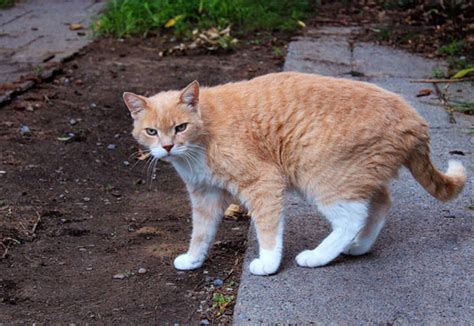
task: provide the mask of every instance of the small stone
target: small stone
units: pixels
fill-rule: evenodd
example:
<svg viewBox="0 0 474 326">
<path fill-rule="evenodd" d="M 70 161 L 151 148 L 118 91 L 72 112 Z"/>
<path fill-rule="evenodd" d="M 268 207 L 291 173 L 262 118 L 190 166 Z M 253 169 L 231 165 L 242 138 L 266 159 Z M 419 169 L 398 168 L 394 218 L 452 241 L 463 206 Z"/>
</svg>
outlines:
<svg viewBox="0 0 474 326">
<path fill-rule="evenodd" d="M 223 285 L 224 283 L 222 279 L 217 278 L 213 281 L 213 285 L 217 287 L 219 287 Z"/>
<path fill-rule="evenodd" d="M 7 172 L 3 170 L 0 170 L 0 176 L 5 175 Z"/>
<path fill-rule="evenodd" d="M 20 131 L 21 135 L 26 136 L 31 134 L 30 128 L 28 126 L 24 125 L 20 127 Z"/>
<path fill-rule="evenodd" d="M 86 269 L 87 271 L 91 271 L 94 269 L 91 267 L 87 267 Z"/>
<path fill-rule="evenodd" d="M 138 271 L 139 274 L 143 274 L 147 273 L 147 270 L 144 268 L 139 268 Z"/>
<path fill-rule="evenodd" d="M 91 106 L 93 108 L 97 107 L 97 104 L 95 103 L 91 103 L 90 107 Z"/>
<path fill-rule="evenodd" d="M 120 133 L 119 135 L 118 133 L 114 135 L 115 140 L 116 139 L 120 138 Z"/>
<path fill-rule="evenodd" d="M 91 200 L 90 197 L 84 197 L 83 200 L 85 202 L 89 202 Z"/>
<path fill-rule="evenodd" d="M 204 319 L 200 321 L 200 325 L 209 325 L 210 324 L 208 320 L 206 319 Z"/>
<path fill-rule="evenodd" d="M 122 273 L 117 273 L 119 274 L 115 274 L 113 277 L 113 279 L 125 279 L 126 277 L 126 275 Z"/>
<path fill-rule="evenodd" d="M 117 147 L 117 145 L 115 144 L 109 144 L 107 147 L 108 150 L 115 150 Z"/>
<path fill-rule="evenodd" d="M 77 124 L 77 120 L 73 118 L 72 117 L 69 121 L 69 124 L 73 126 Z"/>
<path fill-rule="evenodd" d="M 125 160 L 126 161 L 123 161 L 124 166 L 129 166 L 130 164 L 130 162 Z"/>
</svg>

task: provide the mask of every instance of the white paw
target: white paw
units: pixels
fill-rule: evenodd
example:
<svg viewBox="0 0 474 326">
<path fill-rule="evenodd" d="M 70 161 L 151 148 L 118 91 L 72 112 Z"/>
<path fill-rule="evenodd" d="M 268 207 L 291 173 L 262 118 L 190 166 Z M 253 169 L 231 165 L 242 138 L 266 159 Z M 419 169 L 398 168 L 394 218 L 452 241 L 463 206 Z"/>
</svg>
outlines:
<svg viewBox="0 0 474 326">
<path fill-rule="evenodd" d="M 180 255 L 174 259 L 174 267 L 179 270 L 190 270 L 195 269 L 201 267 L 204 261 L 204 257 L 200 258 L 201 257 L 193 257 L 187 253 L 185 254 Z"/>
<path fill-rule="evenodd" d="M 267 275 L 274 274 L 278 269 L 279 265 L 279 261 L 277 260 L 265 260 L 258 258 L 253 260 L 250 264 L 249 269 L 252 274 L 257 275 Z"/>
<path fill-rule="evenodd" d="M 324 257 L 313 250 L 306 250 L 301 252 L 301 253 L 297 255 L 296 260 L 297 264 L 302 267 L 317 267 L 325 265 L 327 263 L 325 257 Z"/>
</svg>

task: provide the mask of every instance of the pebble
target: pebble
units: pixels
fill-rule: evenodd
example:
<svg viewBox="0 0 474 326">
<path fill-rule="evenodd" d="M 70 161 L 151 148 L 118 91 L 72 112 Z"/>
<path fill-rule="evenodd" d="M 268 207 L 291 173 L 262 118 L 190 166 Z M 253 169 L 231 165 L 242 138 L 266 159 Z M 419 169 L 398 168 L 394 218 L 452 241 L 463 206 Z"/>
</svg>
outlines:
<svg viewBox="0 0 474 326">
<path fill-rule="evenodd" d="M 122 273 L 118 273 L 120 274 L 115 274 L 113 277 L 113 279 L 125 279 L 126 277 L 126 275 Z"/>
<path fill-rule="evenodd" d="M 120 133 L 119 135 L 118 133 L 114 135 L 114 138 L 118 139 L 119 137 L 120 139 Z"/>
<path fill-rule="evenodd" d="M 129 166 L 130 164 L 130 162 L 126 160 L 124 161 L 123 162 L 124 166 Z"/>
<path fill-rule="evenodd" d="M 94 269 L 91 267 L 87 267 L 86 269 L 87 271 L 91 271 Z"/>
<path fill-rule="evenodd" d="M 139 268 L 138 271 L 139 274 L 143 274 L 147 273 L 147 270 L 144 268 Z"/>
<path fill-rule="evenodd" d="M 117 145 L 115 144 L 109 144 L 107 147 L 108 150 L 115 150 L 117 147 Z"/>
<path fill-rule="evenodd" d="M 224 282 L 223 281 L 222 279 L 217 278 L 213 281 L 213 285 L 217 287 L 222 286 Z"/>
<path fill-rule="evenodd" d="M 90 107 L 91 106 L 93 108 L 97 107 L 97 104 L 95 103 L 91 103 Z"/>
<path fill-rule="evenodd" d="M 210 324 L 208 320 L 206 319 L 204 319 L 200 321 L 200 325 L 209 325 Z"/>
<path fill-rule="evenodd" d="M 29 135 L 31 132 L 29 127 L 25 125 L 24 125 L 20 127 L 20 131 L 21 135 L 26 136 L 24 135 Z"/>
<path fill-rule="evenodd" d="M 85 197 L 84 196 L 83 201 L 88 202 L 91 200 L 89 197 Z"/>
<path fill-rule="evenodd" d="M 69 124 L 73 126 L 77 124 L 77 120 L 73 118 L 72 117 L 69 121 Z"/>
<path fill-rule="evenodd" d="M 5 175 L 7 172 L 3 170 L 0 170 L 0 175 Z"/>
</svg>

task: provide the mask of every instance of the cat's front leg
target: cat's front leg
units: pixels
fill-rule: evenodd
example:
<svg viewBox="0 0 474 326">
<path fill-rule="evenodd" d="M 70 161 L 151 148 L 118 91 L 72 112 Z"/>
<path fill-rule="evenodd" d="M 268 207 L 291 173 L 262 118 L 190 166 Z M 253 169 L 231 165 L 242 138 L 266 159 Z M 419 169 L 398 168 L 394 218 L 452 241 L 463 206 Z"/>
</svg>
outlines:
<svg viewBox="0 0 474 326">
<path fill-rule="evenodd" d="M 281 262 L 283 247 L 283 219 L 282 215 L 283 201 L 283 188 L 282 183 L 267 181 L 263 182 L 259 182 L 253 185 L 251 191 L 246 191 L 248 194 L 246 204 L 252 216 L 257 233 L 259 245 L 259 258 L 254 259 L 249 266 L 250 272 L 255 275 L 267 275 L 274 274 L 278 269 Z"/>
<path fill-rule="evenodd" d="M 219 224 L 222 218 L 224 211 L 230 203 L 230 196 L 223 190 L 215 188 L 200 188 L 198 189 L 190 189 L 191 200 L 193 212 L 192 214 L 193 224 L 193 228 L 189 250 L 186 253 L 179 256 L 174 260 L 174 268 L 181 270 L 190 270 L 198 268 L 202 265 L 207 255 L 208 249 L 213 241 Z"/>
</svg>

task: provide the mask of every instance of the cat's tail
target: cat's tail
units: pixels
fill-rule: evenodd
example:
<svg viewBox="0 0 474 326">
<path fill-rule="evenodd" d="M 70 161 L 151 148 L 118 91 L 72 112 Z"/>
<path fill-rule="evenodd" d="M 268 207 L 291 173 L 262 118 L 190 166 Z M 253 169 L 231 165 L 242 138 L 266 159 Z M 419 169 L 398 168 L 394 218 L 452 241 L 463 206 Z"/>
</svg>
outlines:
<svg viewBox="0 0 474 326">
<path fill-rule="evenodd" d="M 461 162 L 454 160 L 450 160 L 446 173 L 442 173 L 435 167 L 431 161 L 428 146 L 422 146 L 422 149 L 418 148 L 411 156 L 406 165 L 416 180 L 424 187 L 426 191 L 439 200 L 446 201 L 453 199 L 462 191 L 466 180 L 466 174 L 465 169 Z"/>
</svg>

